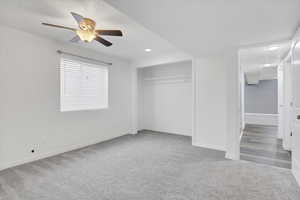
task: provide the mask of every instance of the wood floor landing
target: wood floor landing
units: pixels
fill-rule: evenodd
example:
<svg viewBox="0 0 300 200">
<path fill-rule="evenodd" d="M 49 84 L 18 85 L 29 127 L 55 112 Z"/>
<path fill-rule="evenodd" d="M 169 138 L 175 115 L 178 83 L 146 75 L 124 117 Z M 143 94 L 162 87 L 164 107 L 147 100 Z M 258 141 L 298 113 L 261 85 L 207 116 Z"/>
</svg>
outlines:
<svg viewBox="0 0 300 200">
<path fill-rule="evenodd" d="M 277 134 L 278 130 L 277 126 L 255 125 L 251 125 L 247 124 L 243 135 L 241 140 L 240 151 L 240 155 L 241 160 L 245 160 L 254 162 L 262 164 L 265 164 L 278 167 L 291 169 L 291 159 L 290 152 L 283 149 L 282 140 L 277 138 Z"/>
</svg>

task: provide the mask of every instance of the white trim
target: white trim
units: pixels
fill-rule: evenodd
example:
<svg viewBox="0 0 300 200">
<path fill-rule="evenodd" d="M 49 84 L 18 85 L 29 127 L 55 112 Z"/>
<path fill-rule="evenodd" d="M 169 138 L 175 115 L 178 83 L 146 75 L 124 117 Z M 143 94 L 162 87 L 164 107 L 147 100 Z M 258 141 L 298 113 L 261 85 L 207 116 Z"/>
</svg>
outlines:
<svg viewBox="0 0 300 200">
<path fill-rule="evenodd" d="M 138 81 L 137 68 L 131 66 L 131 71 L 132 77 L 131 81 L 132 85 L 131 90 L 131 126 L 131 134 L 137 134 L 138 132 L 138 108 L 139 110 L 138 103 Z"/>
<path fill-rule="evenodd" d="M 300 186 L 300 162 L 298 160 L 294 159 L 292 161 L 292 172 L 299 186 Z"/>
<path fill-rule="evenodd" d="M 229 54 L 225 60 L 227 68 L 228 66 L 227 75 L 227 90 L 228 88 L 227 95 L 227 124 L 226 145 L 226 151 L 225 158 L 233 160 L 240 160 L 240 135 L 242 127 L 241 126 L 241 100 L 240 79 L 242 71 L 241 72 L 240 53 L 240 48 L 237 53 L 235 51 L 231 52 L 233 54 Z"/>
<path fill-rule="evenodd" d="M 191 144 L 196 147 L 198 147 L 210 149 L 221 151 L 225 151 L 224 152 L 227 150 L 225 149 L 227 148 L 216 145 L 206 144 L 202 144 L 194 142 Z"/>
<path fill-rule="evenodd" d="M 196 64 L 196 60 L 195 57 L 192 61 L 192 103 L 193 107 L 192 112 L 192 142 L 193 144 L 196 140 L 197 126 L 196 120 L 197 118 L 197 114 L 196 109 L 198 108 L 197 101 L 197 91 L 196 93 L 197 87 L 197 79 L 196 75 L 197 69 Z"/>
<path fill-rule="evenodd" d="M 240 137 L 242 129 L 241 124 L 242 116 L 241 99 L 242 101 L 241 94 L 241 89 L 240 78 L 243 72 L 241 69 L 241 65 L 240 56 L 241 49 L 239 49 L 237 53 L 238 54 L 234 53 L 227 64 L 227 66 L 232 68 L 232 71 L 228 69 L 227 79 L 228 77 L 228 86 L 227 86 L 229 94 L 228 95 L 227 113 L 232 113 L 226 117 L 230 119 L 227 130 L 226 149 L 227 147 L 225 158 L 233 160 L 240 160 Z"/>
<path fill-rule="evenodd" d="M 226 159 L 235 160 L 240 160 L 240 145 L 243 134 L 243 129 L 242 131 L 241 129 L 240 134 L 238 138 L 238 141 L 237 141 L 232 144 L 233 146 L 234 148 L 235 146 L 235 152 L 231 152 L 227 150 L 226 151 L 225 157 Z M 239 129 L 241 128 L 239 127 L 235 127 Z"/>
<path fill-rule="evenodd" d="M 242 137 L 244 133 L 244 130 L 242 130 L 240 134 L 240 136 L 239 140 L 241 141 Z"/>
<path fill-rule="evenodd" d="M 268 125 L 274 125 L 274 126 L 278 125 L 278 119 L 279 115 L 277 114 L 273 114 L 255 113 L 245 113 L 245 123 L 248 124 Z"/>
<path fill-rule="evenodd" d="M 192 137 L 192 134 L 190 133 L 186 133 L 174 131 L 168 131 L 164 130 L 162 131 L 160 130 L 150 129 L 144 128 L 146 129 L 142 129 L 137 132 L 143 131 L 147 131 L 152 132 L 165 134 L 178 135 L 183 136 Z"/>
</svg>

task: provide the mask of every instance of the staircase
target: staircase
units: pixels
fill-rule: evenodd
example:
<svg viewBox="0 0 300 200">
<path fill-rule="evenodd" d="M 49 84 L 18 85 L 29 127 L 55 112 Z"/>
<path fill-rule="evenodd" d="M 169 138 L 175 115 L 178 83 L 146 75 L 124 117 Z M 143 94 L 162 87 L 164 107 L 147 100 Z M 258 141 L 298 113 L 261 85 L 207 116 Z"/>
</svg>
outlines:
<svg viewBox="0 0 300 200">
<path fill-rule="evenodd" d="M 282 140 L 277 138 L 278 126 L 258 125 L 253 125 L 247 124 L 243 135 L 241 140 L 240 151 L 240 159 L 243 160 L 274 166 L 284 168 L 291 169 L 291 156 L 289 151 L 284 150 L 282 144 Z"/>
</svg>

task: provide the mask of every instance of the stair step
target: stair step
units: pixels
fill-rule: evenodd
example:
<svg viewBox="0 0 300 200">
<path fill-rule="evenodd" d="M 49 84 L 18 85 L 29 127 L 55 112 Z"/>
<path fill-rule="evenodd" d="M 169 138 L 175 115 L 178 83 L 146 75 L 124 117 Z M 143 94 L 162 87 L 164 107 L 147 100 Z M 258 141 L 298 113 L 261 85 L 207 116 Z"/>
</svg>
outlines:
<svg viewBox="0 0 300 200">
<path fill-rule="evenodd" d="M 255 156 L 247 154 L 241 153 L 240 157 L 242 161 L 243 160 L 254 162 L 261 164 L 265 164 L 278 167 L 284 168 L 291 169 L 291 162 L 285 161 L 274 159 L 267 158 L 258 156 Z"/>
</svg>

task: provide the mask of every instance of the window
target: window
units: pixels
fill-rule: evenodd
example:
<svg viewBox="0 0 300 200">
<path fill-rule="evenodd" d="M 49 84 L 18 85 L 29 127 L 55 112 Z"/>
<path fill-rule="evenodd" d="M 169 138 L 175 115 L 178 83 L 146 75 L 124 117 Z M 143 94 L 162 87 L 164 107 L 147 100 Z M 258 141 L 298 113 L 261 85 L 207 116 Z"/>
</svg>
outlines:
<svg viewBox="0 0 300 200">
<path fill-rule="evenodd" d="M 62 112 L 69 111 L 85 110 L 100 109 L 108 108 L 108 67 L 75 59 L 74 58 L 62 57 L 60 65 L 61 89 L 61 105 L 60 109 Z"/>
</svg>

